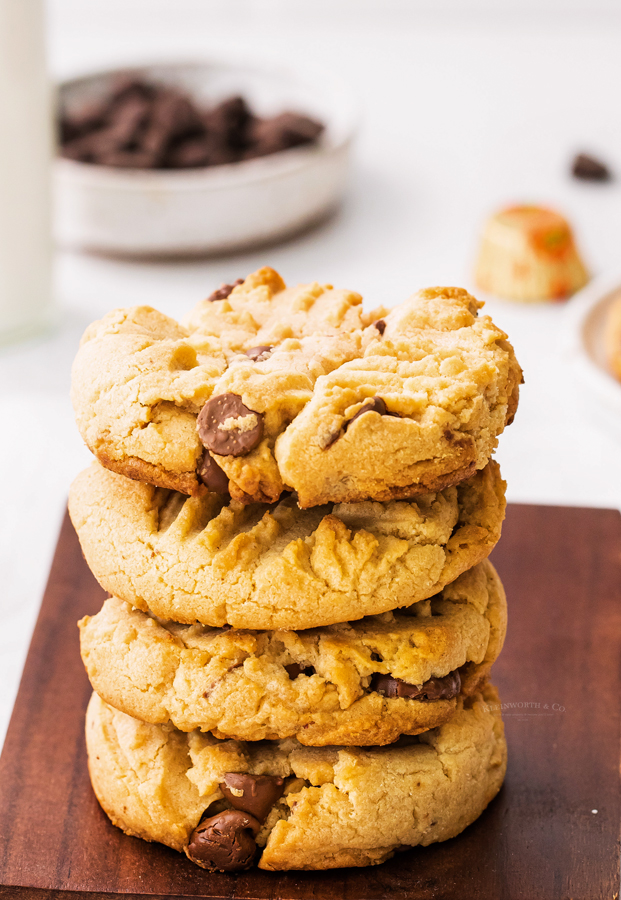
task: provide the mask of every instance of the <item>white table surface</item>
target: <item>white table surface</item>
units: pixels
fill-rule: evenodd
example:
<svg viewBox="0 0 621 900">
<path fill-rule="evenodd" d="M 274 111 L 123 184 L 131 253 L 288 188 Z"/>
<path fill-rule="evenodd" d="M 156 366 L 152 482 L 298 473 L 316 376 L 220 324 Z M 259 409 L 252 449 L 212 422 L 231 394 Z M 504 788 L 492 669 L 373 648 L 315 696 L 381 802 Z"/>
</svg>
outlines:
<svg viewBox="0 0 621 900">
<path fill-rule="evenodd" d="M 361 101 L 361 126 L 348 197 L 340 213 L 321 229 L 269 250 L 225 259 L 186 263 L 137 264 L 59 252 L 55 285 L 59 314 L 55 331 L 30 342 L 0 350 L 0 461 L 5 474 L 0 532 L 3 589 L 0 598 L 0 742 L 4 734 L 47 575 L 71 479 L 90 460 L 75 428 L 68 397 L 70 364 L 85 325 L 114 306 L 148 303 L 176 317 L 221 283 L 270 263 L 290 282 L 321 280 L 361 291 L 369 305 L 397 303 L 420 286 L 455 283 L 472 289 L 472 262 L 481 225 L 490 210 L 516 200 L 551 204 L 569 215 L 593 273 L 621 273 L 621 14 L 616 3 L 542 3 L 536 10 L 525 3 L 438 3 L 394 2 L 217 0 L 54 0 L 50 4 L 50 59 L 55 76 L 138 60 L 247 54 L 324 66 L 349 81 Z M 580 403 L 558 348 L 567 310 L 563 304 L 525 307 L 495 300 L 486 308 L 512 339 L 527 377 L 515 423 L 502 437 L 498 453 L 511 501 L 621 507 L 620 447 L 613 434 Z M 584 149 L 603 155 L 620 177 L 611 185 L 572 182 L 567 173 L 573 152 Z"/>
</svg>

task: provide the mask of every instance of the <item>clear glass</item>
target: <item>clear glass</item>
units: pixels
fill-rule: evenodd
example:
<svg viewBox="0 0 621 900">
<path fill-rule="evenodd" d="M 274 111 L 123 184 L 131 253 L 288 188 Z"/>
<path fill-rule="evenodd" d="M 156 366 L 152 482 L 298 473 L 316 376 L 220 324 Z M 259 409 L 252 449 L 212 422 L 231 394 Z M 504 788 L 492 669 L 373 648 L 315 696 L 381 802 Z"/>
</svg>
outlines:
<svg viewBox="0 0 621 900">
<path fill-rule="evenodd" d="M 51 319 L 51 250 L 50 173 L 53 139 L 51 91 L 46 68 L 45 43 L 44 0 L 0 0 L 0 121 L 2 125 L 2 140 L 0 144 L 0 343 L 19 339 L 45 326 Z"/>
</svg>

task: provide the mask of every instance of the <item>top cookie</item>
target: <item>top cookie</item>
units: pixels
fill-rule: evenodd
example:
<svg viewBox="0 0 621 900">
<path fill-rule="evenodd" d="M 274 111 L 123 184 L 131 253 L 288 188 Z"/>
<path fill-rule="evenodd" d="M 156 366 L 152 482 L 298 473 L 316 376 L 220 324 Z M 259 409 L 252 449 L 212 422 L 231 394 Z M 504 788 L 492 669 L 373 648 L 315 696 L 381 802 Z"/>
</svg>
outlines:
<svg viewBox="0 0 621 900">
<path fill-rule="evenodd" d="M 505 425 L 512 420 L 517 404 L 521 371 L 506 337 L 486 316 L 478 317 L 479 302 L 460 288 L 433 288 L 421 291 L 387 314 L 383 309 L 365 315 L 359 294 L 315 283 L 287 289 L 277 272 L 265 267 L 234 287 L 226 286 L 198 306 L 182 325 L 146 306 L 114 311 L 87 329 L 74 365 L 72 395 L 79 428 L 88 446 L 106 467 L 133 478 L 196 495 L 204 484 L 244 502 L 275 502 L 284 489 L 297 491 L 300 507 L 326 503 L 407 498 L 459 482 L 485 465 Z"/>
</svg>

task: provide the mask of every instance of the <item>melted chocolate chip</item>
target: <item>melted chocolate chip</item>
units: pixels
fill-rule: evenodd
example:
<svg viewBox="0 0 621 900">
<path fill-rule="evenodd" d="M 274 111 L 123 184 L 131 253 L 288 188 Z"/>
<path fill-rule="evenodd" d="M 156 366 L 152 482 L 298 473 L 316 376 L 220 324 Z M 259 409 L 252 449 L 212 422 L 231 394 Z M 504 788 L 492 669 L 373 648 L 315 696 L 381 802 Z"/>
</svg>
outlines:
<svg viewBox="0 0 621 900">
<path fill-rule="evenodd" d="M 332 446 L 341 436 L 342 432 L 340 428 L 338 430 L 330 434 L 325 442 L 321 448 L 325 450 Z"/>
<path fill-rule="evenodd" d="M 237 279 L 233 284 L 222 284 L 220 288 L 210 294 L 206 299 L 207 302 L 212 302 L 225 299 L 229 296 L 235 287 L 244 283 L 244 279 Z"/>
<path fill-rule="evenodd" d="M 365 402 L 363 405 L 353 417 L 344 424 L 344 432 L 358 418 L 368 412 L 374 411 L 382 415 L 387 415 L 386 403 L 379 397 L 376 396 Z"/>
<path fill-rule="evenodd" d="M 189 858 L 198 865 L 211 871 L 233 872 L 246 870 L 252 866 L 256 852 L 256 843 L 254 839 L 260 830 L 260 822 L 250 814 L 236 810 L 227 810 L 214 816 L 202 820 L 192 834 L 186 851 Z"/>
<path fill-rule="evenodd" d="M 419 735 L 401 735 L 399 739 L 390 744 L 390 748 L 398 748 L 410 746 L 417 744 L 420 744 Z M 411 847 L 406 848 L 411 850 Z"/>
<path fill-rule="evenodd" d="M 272 350 L 272 345 L 260 345 L 249 349 L 250 350 L 245 351 L 245 355 L 255 362 L 267 358 L 270 354 Z"/>
<path fill-rule="evenodd" d="M 374 411 L 383 416 L 399 417 L 398 413 L 392 413 L 387 410 L 385 402 L 382 398 L 376 396 L 365 402 L 365 403 L 352 418 L 345 423 L 344 428 L 344 432 L 359 417 L 368 412 Z"/>
<path fill-rule="evenodd" d="M 374 397 L 364 403 L 362 407 L 354 415 L 351 419 L 345 422 L 340 430 L 331 436 L 331 439 L 324 449 L 326 449 L 330 446 L 347 431 L 348 427 L 357 419 L 364 414 L 371 411 L 375 411 L 382 415 L 386 414 L 386 407 L 384 401 L 378 397 Z"/>
<path fill-rule="evenodd" d="M 198 416 L 197 427 L 199 436 L 204 446 L 217 455 L 228 455 L 236 457 L 246 455 L 259 444 L 263 435 L 263 415 L 245 406 L 239 396 L 233 393 L 227 393 L 211 398 L 205 405 Z"/>
<path fill-rule="evenodd" d="M 301 674 L 308 676 L 315 674 L 315 669 L 311 666 L 304 667 L 297 663 L 294 663 L 283 666 L 288 674 L 290 679 L 293 680 Z"/>
<path fill-rule="evenodd" d="M 377 396 L 367 400 L 354 416 L 343 425 L 343 433 L 345 433 L 350 425 L 361 416 L 369 412 L 374 411 L 383 416 L 388 416 L 399 417 L 397 413 L 392 413 L 387 410 L 386 405 L 383 399 Z"/>
<path fill-rule="evenodd" d="M 350 425 L 357 419 L 366 413 L 373 411 L 386 416 L 399 417 L 399 413 L 392 413 L 387 410 L 385 402 L 382 398 L 375 396 L 366 400 L 358 411 L 347 421 L 343 425 L 341 429 L 332 435 L 322 449 L 327 449 L 335 443 L 347 430 Z"/>
<path fill-rule="evenodd" d="M 388 675 L 378 674 L 374 675 L 370 687 L 370 691 L 375 691 L 389 698 L 405 698 L 426 701 L 433 701 L 443 699 L 451 699 L 459 694 L 461 687 L 461 678 L 457 670 L 441 678 L 432 678 L 419 687 Z"/>
<path fill-rule="evenodd" d="M 208 450 L 205 450 L 201 464 L 198 471 L 198 476 L 205 486 L 211 491 L 220 494 L 229 494 L 229 482 L 228 477 L 218 464 L 210 455 Z"/>
<path fill-rule="evenodd" d="M 384 319 L 380 319 L 373 323 L 380 335 L 383 335 L 386 328 L 386 323 Z"/>
<path fill-rule="evenodd" d="M 220 784 L 220 789 L 225 797 L 235 809 L 248 813 L 256 819 L 263 822 L 271 809 L 284 792 L 284 778 L 278 776 L 260 775 L 254 775 L 243 773 L 225 773 L 224 782 Z"/>
</svg>

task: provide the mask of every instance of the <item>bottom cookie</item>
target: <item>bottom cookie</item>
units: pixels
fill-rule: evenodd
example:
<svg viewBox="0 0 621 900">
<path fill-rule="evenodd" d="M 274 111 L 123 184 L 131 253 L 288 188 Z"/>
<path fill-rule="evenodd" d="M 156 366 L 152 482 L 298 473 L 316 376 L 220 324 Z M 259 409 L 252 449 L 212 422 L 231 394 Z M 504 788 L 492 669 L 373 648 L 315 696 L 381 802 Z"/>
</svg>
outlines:
<svg viewBox="0 0 621 900">
<path fill-rule="evenodd" d="M 457 835 L 477 818 L 500 789 L 506 768 L 506 746 L 497 693 L 489 683 L 477 694 L 460 702 L 454 717 L 443 726 L 383 748 L 305 747 L 295 740 L 243 742 L 217 739 L 201 732 L 182 733 L 171 726 L 148 725 L 115 710 L 94 694 L 88 708 L 86 734 L 91 779 L 97 798 L 113 823 L 131 835 L 168 844 L 208 870 L 239 871 L 256 864 L 265 870 L 316 869 L 372 865 L 385 861 L 398 849 L 446 840 Z"/>
</svg>

